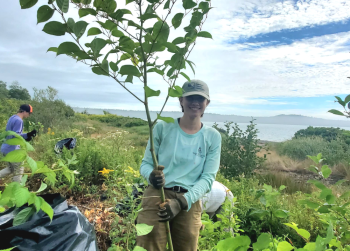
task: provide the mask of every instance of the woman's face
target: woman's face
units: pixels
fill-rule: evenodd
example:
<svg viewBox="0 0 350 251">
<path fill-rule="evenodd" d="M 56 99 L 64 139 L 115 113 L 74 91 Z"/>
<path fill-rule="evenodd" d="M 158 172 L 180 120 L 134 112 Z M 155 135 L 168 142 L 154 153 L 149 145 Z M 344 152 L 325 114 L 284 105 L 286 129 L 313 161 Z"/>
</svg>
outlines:
<svg viewBox="0 0 350 251">
<path fill-rule="evenodd" d="M 188 96 L 181 98 L 180 99 L 180 103 L 183 108 L 185 114 L 190 116 L 191 117 L 201 117 L 209 103 L 209 102 L 205 97 L 198 95 L 190 95 L 192 96 Z"/>
</svg>

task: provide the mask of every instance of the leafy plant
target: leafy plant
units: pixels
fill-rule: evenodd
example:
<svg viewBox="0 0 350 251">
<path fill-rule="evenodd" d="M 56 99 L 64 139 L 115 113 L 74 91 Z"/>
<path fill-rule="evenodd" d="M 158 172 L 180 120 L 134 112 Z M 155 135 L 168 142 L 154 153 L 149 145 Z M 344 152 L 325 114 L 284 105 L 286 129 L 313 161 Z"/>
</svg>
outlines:
<svg viewBox="0 0 350 251">
<path fill-rule="evenodd" d="M 240 175 L 244 174 L 244 176 L 251 176 L 254 170 L 260 167 L 265 160 L 266 159 L 256 155 L 263 147 L 258 144 L 257 131 L 258 131 L 255 127 L 254 120 L 252 120 L 244 133 L 240 128 L 236 122 L 233 126 L 233 122 L 225 122 L 225 127 L 226 129 L 223 137 L 222 144 L 220 163 L 220 171 L 226 178 L 237 177 Z M 220 131 L 216 123 L 213 127 Z"/>
<path fill-rule="evenodd" d="M 24 174 L 20 183 L 16 182 L 6 183 L 5 179 L 5 188 L 1 194 L 0 192 L 0 212 L 5 211 L 6 207 L 13 207 L 20 208 L 28 203 L 28 206 L 20 211 L 14 218 L 13 225 L 19 225 L 25 222 L 34 214 L 41 210 L 47 214 L 52 221 L 53 214 L 53 210 L 49 204 L 44 199 L 38 195 L 46 189 L 48 184 L 54 185 L 56 182 L 56 172 L 61 172 L 72 186 L 74 185 L 75 177 L 76 172 L 69 169 L 69 165 L 77 163 L 74 156 L 65 163 L 61 160 L 58 161 L 59 168 L 53 169 L 49 168 L 42 162 L 33 160 L 27 153 L 35 149 L 19 135 L 17 133 L 10 131 L 5 131 L 0 133 L 0 142 L 4 140 L 6 144 L 13 145 L 20 145 L 21 149 L 12 151 L 3 158 L 2 157 L 1 162 L 24 162 L 24 165 L 30 169 L 30 172 Z M 41 184 L 40 188 L 36 191 L 29 191 L 27 181 L 36 174 L 41 174 L 45 176 L 44 180 Z M 13 175 L 9 175 L 6 179 L 11 179 Z"/>
<path fill-rule="evenodd" d="M 113 78 L 117 83 L 145 106 L 149 128 L 151 150 L 153 148 L 153 127 L 158 119 L 173 123 L 173 118 L 164 118 L 161 114 L 169 97 L 181 97 L 183 89 L 175 84 L 180 75 L 190 80 L 186 73 L 182 71 L 187 65 L 193 70 L 194 63 L 187 59 L 194 48 L 197 37 L 212 38 L 211 34 L 201 30 L 211 8 L 210 1 L 195 2 L 191 0 L 182 0 L 182 6 L 185 11 L 174 14 L 175 7 L 181 3 L 176 0 L 163 1 L 159 0 L 127 0 L 126 5 L 133 3 L 136 8 L 134 13 L 127 9 L 118 9 L 116 0 L 103 1 L 99 0 L 91 1 L 73 0 L 71 4 L 68 0 L 56 1 L 49 1 L 49 5 L 41 6 L 38 10 L 38 23 L 47 21 L 52 17 L 54 12 L 58 13 L 63 22 L 53 21 L 47 22 L 44 26 L 43 31 L 50 35 L 61 36 L 68 34 L 73 38 L 74 42 L 67 41 L 62 43 L 57 47 L 52 47 L 47 50 L 59 55 L 64 54 L 91 67 L 93 73 Z M 159 74 L 168 85 L 168 92 L 163 106 L 158 114 L 157 119 L 153 122 L 150 116 L 148 102 L 149 98 L 160 95 L 160 91 L 152 89 L 149 85 L 149 74 Z M 81 40 L 87 29 L 89 23 L 84 20 L 77 21 L 65 16 L 71 6 L 77 7 L 80 19 L 90 14 L 96 21 L 97 27 L 91 27 L 87 32 L 87 36 L 97 36 L 91 42 L 83 44 Z M 181 27 L 184 17 L 192 13 L 189 25 L 184 27 L 185 35 L 176 38 L 172 42 L 168 41 L 171 28 L 177 29 Z M 144 100 L 139 97 L 129 89 L 128 83 L 143 82 Z M 20 0 L 21 9 L 30 8 L 36 4 L 38 0 L 26 1 Z M 167 49 L 168 60 L 160 63 L 157 54 L 164 52 Z M 168 240 L 169 248 L 173 251 L 171 239 L 169 223 L 167 223 Z M 157 158 L 152 150 L 154 169 L 158 168 Z M 163 189 L 161 195 L 162 201 L 165 201 Z M 171 25 L 167 21 L 172 16 Z M 161 13 L 165 13 L 162 17 Z"/>
<path fill-rule="evenodd" d="M 350 118 L 350 95 L 347 95 L 344 100 L 337 96 L 334 97 L 338 100 L 334 101 L 338 103 L 343 107 L 344 111 L 342 113 L 341 111 L 334 109 L 332 109 L 327 112 L 329 112 L 336 115 L 340 116 L 344 116 L 348 118 Z"/>
</svg>

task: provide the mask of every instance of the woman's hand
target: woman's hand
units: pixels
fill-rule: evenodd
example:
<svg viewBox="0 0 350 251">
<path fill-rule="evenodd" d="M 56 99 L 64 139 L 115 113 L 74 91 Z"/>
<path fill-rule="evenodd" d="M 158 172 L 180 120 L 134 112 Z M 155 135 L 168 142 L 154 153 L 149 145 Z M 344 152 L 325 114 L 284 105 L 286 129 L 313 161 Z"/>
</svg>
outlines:
<svg viewBox="0 0 350 251">
<path fill-rule="evenodd" d="M 153 187 L 157 189 L 161 189 L 165 184 L 165 177 L 163 172 L 164 168 L 164 166 L 158 166 L 158 170 L 153 170 L 150 175 L 149 180 Z"/>
</svg>

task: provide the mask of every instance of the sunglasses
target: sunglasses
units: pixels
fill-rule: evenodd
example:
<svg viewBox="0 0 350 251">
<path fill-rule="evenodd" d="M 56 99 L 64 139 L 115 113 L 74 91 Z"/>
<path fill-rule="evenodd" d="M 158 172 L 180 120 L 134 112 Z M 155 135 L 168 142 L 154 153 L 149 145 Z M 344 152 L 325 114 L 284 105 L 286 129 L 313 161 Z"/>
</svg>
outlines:
<svg viewBox="0 0 350 251">
<path fill-rule="evenodd" d="M 204 102 L 206 99 L 206 98 L 200 95 L 190 95 L 192 96 L 187 96 L 185 97 L 187 101 L 192 102 L 196 101 L 200 103 Z"/>
</svg>

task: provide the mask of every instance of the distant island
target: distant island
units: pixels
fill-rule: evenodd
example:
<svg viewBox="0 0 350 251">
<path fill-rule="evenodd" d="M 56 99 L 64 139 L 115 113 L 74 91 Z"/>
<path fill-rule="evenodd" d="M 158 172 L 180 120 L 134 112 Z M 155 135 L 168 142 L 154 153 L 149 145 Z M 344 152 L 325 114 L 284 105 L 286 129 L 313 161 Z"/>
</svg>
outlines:
<svg viewBox="0 0 350 251">
<path fill-rule="evenodd" d="M 330 120 L 299 115 L 276 115 L 278 116 L 266 117 L 254 117 L 256 124 L 274 124 L 297 125 L 315 126 L 336 127 L 350 127 L 350 121 L 334 120 Z M 146 120 L 146 115 L 144 111 L 123 110 L 115 109 L 103 109 L 83 108 L 73 107 L 74 111 L 79 112 L 83 112 L 85 111 L 89 114 L 103 114 L 103 111 L 106 111 L 112 114 L 128 117 L 133 117 L 140 118 Z M 202 121 L 207 122 L 222 122 L 231 121 L 237 123 L 249 123 L 253 117 L 247 116 L 227 115 L 213 114 L 209 113 L 205 113 L 203 117 Z M 183 112 L 166 112 L 168 111 L 162 113 L 162 116 L 167 117 L 177 118 L 182 116 Z M 151 110 L 151 115 L 152 119 L 155 119 L 157 115 L 157 112 Z"/>
</svg>

